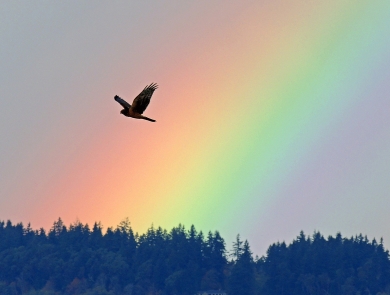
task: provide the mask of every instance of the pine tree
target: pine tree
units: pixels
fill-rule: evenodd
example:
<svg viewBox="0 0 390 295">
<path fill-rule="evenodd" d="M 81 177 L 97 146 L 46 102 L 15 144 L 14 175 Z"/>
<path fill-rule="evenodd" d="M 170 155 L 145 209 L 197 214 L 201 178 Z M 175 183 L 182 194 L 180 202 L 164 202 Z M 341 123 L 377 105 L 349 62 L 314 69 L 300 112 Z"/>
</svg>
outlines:
<svg viewBox="0 0 390 295">
<path fill-rule="evenodd" d="M 243 251 L 242 244 L 244 243 L 240 240 L 240 236 L 239 233 L 236 237 L 236 241 L 234 242 L 233 243 L 233 251 L 231 255 L 234 259 L 238 259 L 241 255 Z"/>
<path fill-rule="evenodd" d="M 233 267 L 230 277 L 228 279 L 228 290 L 229 295 L 253 295 L 255 291 L 255 273 L 254 264 L 248 241 L 246 240 L 243 245 L 242 250 L 238 257 L 237 261 Z M 239 236 L 237 236 L 236 246 L 236 250 L 240 249 Z"/>
</svg>

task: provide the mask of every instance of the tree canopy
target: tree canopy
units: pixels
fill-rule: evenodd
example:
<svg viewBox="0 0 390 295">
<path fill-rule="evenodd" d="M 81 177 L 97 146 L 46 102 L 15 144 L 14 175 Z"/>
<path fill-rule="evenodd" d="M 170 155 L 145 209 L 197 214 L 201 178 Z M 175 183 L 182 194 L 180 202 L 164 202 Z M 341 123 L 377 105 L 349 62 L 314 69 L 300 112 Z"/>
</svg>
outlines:
<svg viewBox="0 0 390 295">
<path fill-rule="evenodd" d="M 109 228 L 104 232 L 101 223 L 96 223 L 91 227 L 78 221 L 67 227 L 59 217 L 48 232 L 43 229 L 33 230 L 29 224 L 25 227 L 22 223 L 14 224 L 10 221 L 0 221 L 0 294 L 57 295 L 192 295 L 201 290 L 227 290 L 229 295 L 280 294 L 363 294 L 390 295 L 390 263 L 388 251 L 384 249 L 383 242 L 371 241 L 361 235 L 345 239 L 339 234 L 325 238 L 319 232 L 315 232 L 312 236 L 306 236 L 303 232 L 289 245 L 279 242 L 270 246 L 265 256 L 254 260 L 248 241 L 241 241 L 239 234 L 232 246 L 232 256 L 227 253 L 225 242 L 218 231 L 205 235 L 192 226 L 187 230 L 182 224 L 168 231 L 161 228 L 150 227 L 146 233 L 139 235 L 132 230 L 129 219 L 125 219 L 115 228 Z"/>
</svg>

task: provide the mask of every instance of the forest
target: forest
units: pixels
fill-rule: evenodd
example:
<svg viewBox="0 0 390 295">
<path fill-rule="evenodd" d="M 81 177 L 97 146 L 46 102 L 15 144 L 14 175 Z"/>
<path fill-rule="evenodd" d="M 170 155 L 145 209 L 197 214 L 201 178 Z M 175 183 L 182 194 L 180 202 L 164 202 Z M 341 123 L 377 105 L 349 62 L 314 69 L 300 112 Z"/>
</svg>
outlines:
<svg viewBox="0 0 390 295">
<path fill-rule="evenodd" d="M 203 290 L 225 290 L 228 295 L 263 295 L 326 294 L 361 295 L 365 294 L 390 295 L 390 263 L 388 251 L 384 249 L 383 241 L 369 240 L 361 235 L 347 238 L 338 233 L 334 236 L 324 237 L 319 231 L 307 236 L 302 232 L 289 244 L 278 242 L 270 245 L 264 257 L 253 257 L 249 243 L 241 240 L 239 234 L 229 251 L 218 231 L 205 234 L 191 226 L 188 230 L 180 224 L 169 231 L 151 226 L 146 233 L 140 235 L 134 232 L 128 219 L 123 220 L 116 228 L 109 227 L 104 232 L 101 223 L 95 223 L 92 228 L 78 221 L 68 226 L 59 218 L 47 232 L 43 229 L 35 230 L 28 224 L 26 228 L 22 223 L 13 224 L 9 221 L 0 221 L 0 294 L 5 295 L 156 295 L 194 295 Z"/>
</svg>

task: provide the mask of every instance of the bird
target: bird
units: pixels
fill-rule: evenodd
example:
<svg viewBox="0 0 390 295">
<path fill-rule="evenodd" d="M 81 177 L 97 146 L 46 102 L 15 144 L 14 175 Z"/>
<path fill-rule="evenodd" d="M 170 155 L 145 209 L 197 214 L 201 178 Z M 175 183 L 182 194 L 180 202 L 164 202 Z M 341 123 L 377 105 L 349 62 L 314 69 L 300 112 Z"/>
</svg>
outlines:
<svg viewBox="0 0 390 295">
<path fill-rule="evenodd" d="M 147 120 L 152 122 L 156 122 L 156 120 L 147 117 L 142 115 L 145 110 L 149 104 L 152 96 L 154 92 L 158 87 L 157 83 L 152 83 L 146 86 L 141 92 L 133 101 L 132 105 L 131 105 L 123 99 L 117 95 L 113 98 L 120 104 L 121 104 L 124 109 L 119 112 L 126 117 L 131 117 L 137 119 L 142 119 Z"/>
</svg>

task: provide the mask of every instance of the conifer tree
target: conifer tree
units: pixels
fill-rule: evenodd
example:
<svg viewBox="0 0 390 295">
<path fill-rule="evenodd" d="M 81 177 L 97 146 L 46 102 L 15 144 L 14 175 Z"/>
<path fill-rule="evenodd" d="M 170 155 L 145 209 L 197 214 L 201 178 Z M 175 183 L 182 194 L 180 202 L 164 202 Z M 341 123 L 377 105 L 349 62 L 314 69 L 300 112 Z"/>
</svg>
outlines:
<svg viewBox="0 0 390 295">
<path fill-rule="evenodd" d="M 246 240 L 243 244 L 242 251 L 235 253 L 239 253 L 238 259 L 232 269 L 231 275 L 228 279 L 228 289 L 229 295 L 253 295 L 255 291 L 255 273 L 254 264 L 248 241 Z M 237 236 L 236 247 L 236 251 L 240 249 L 239 236 Z"/>
</svg>

